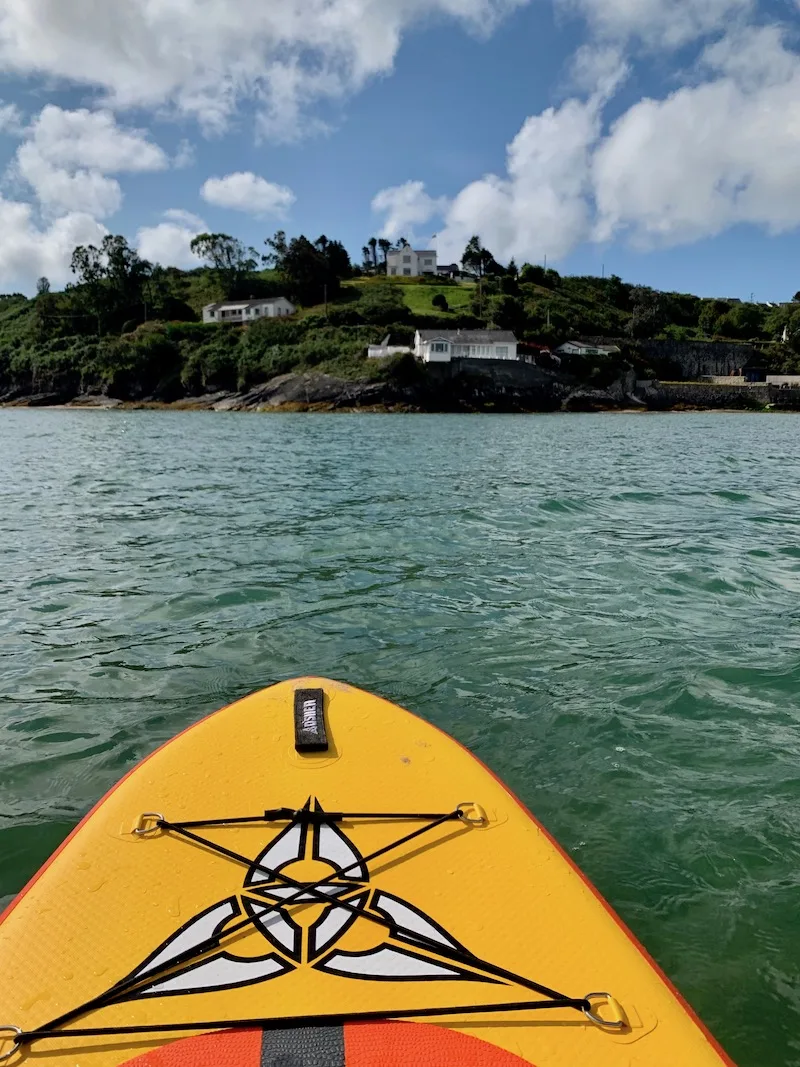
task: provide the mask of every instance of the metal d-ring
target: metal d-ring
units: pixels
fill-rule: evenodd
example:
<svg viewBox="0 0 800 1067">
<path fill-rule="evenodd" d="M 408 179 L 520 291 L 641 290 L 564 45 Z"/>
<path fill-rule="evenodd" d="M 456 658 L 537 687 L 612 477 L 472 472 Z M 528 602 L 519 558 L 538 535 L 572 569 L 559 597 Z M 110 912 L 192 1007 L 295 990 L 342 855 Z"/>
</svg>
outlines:
<svg viewBox="0 0 800 1067">
<path fill-rule="evenodd" d="M 14 1025 L 0 1025 L 0 1038 L 6 1034 L 12 1035 L 12 1047 L 6 1052 L 0 1054 L 0 1063 L 10 1058 L 22 1046 L 22 1029 Z"/>
<path fill-rule="evenodd" d="M 605 1029 L 618 1030 L 625 1028 L 627 1024 L 620 1007 L 615 998 L 609 992 L 592 992 L 585 995 L 584 999 L 589 1006 L 582 1009 L 583 1013 L 591 1022 L 600 1027 Z M 620 1018 L 613 1020 L 606 1020 L 594 1013 L 591 1009 L 591 1002 L 593 998 L 601 998 L 610 1003 L 616 1008 Z"/>
<path fill-rule="evenodd" d="M 145 836 L 157 832 L 160 828 L 159 824 L 164 822 L 164 815 L 154 812 L 145 812 L 140 815 L 136 827 L 132 830 L 133 834 L 140 836 Z M 154 825 L 147 825 L 152 821 Z"/>
<path fill-rule="evenodd" d="M 480 804 L 472 801 L 468 801 L 459 803 L 456 809 L 461 820 L 472 825 L 485 825 L 488 821 L 485 811 Z M 470 809 L 477 814 L 478 818 L 470 817 L 465 809 Z"/>
</svg>

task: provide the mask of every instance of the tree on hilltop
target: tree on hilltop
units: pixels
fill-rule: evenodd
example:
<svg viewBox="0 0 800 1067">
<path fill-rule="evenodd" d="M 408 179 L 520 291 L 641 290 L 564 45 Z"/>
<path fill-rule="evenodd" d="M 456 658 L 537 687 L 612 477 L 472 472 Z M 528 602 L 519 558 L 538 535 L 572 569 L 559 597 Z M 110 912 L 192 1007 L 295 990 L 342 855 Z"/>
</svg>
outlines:
<svg viewBox="0 0 800 1067">
<path fill-rule="evenodd" d="M 337 293 L 342 279 L 352 276 L 352 267 L 348 253 L 340 241 L 328 239 L 324 234 L 313 243 L 303 235 L 287 240 L 284 231 L 278 231 L 273 237 L 264 240 L 269 252 L 262 259 L 279 273 L 290 299 L 307 306 L 322 302 L 325 298 L 329 299 Z"/>
<path fill-rule="evenodd" d="M 489 250 L 484 248 L 478 235 L 474 235 L 469 241 L 461 258 L 461 264 L 463 268 L 480 279 L 489 274 L 505 274 L 505 269 L 501 267 Z"/>
<path fill-rule="evenodd" d="M 245 295 L 246 283 L 248 278 L 258 267 L 258 254 L 256 250 L 230 235 L 219 233 L 204 233 L 198 235 L 191 241 L 190 248 L 192 253 L 209 265 L 226 298 Z"/>
<path fill-rule="evenodd" d="M 392 247 L 391 242 L 386 238 L 380 238 L 378 241 L 378 245 L 381 251 L 383 258 L 383 265 L 384 273 L 388 273 L 387 262 L 388 253 L 391 251 Z"/>
</svg>

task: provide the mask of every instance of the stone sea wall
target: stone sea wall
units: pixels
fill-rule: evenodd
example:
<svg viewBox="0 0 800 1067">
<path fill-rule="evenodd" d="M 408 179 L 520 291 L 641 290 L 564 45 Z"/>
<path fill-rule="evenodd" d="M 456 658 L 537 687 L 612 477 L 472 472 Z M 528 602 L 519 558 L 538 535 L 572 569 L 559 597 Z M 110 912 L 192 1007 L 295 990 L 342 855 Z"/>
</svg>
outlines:
<svg viewBox="0 0 800 1067">
<path fill-rule="evenodd" d="M 656 382 L 643 394 L 650 407 L 674 408 L 679 407 L 712 409 L 759 409 L 771 402 L 771 387 L 764 385 L 724 385 L 720 384 L 683 382 L 670 383 Z"/>
</svg>

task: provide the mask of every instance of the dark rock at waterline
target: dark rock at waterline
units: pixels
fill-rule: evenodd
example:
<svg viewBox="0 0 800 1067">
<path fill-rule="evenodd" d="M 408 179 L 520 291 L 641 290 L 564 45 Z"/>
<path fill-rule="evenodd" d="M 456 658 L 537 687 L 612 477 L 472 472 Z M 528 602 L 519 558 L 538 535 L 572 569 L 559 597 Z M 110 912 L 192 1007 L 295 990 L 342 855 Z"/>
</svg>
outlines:
<svg viewBox="0 0 800 1067">
<path fill-rule="evenodd" d="M 43 393 L 31 394 L 14 397 L 10 399 L 6 396 L 0 399 L 0 402 L 8 406 L 31 407 L 53 406 L 65 404 L 69 399 L 63 393 L 51 392 L 49 393 Z"/>
<path fill-rule="evenodd" d="M 429 412 L 517 412 L 586 411 L 655 406 L 653 395 L 642 394 L 631 370 L 604 388 L 591 387 L 566 374 L 521 362 L 477 359 L 430 365 L 408 364 L 401 373 L 381 379 L 369 378 L 351 380 L 324 373 L 307 371 L 282 374 L 242 392 L 219 391 L 169 400 L 158 394 L 124 398 L 94 393 L 68 397 L 54 392 L 23 396 L 17 391 L 0 397 L 0 403 L 31 406 L 66 404 L 78 407 L 107 408 L 123 406 L 229 411 L 381 409 Z"/>
<path fill-rule="evenodd" d="M 586 412 L 618 409 L 621 405 L 620 400 L 608 390 L 596 389 L 576 389 L 569 393 L 562 402 L 561 408 L 565 411 Z"/>
<path fill-rule="evenodd" d="M 113 409 L 121 406 L 124 402 L 118 398 L 114 398 L 101 394 L 85 394 L 73 398 L 68 402 L 70 407 Z"/>
<path fill-rule="evenodd" d="M 218 411 L 235 410 L 265 410 L 289 405 L 302 407 L 321 405 L 327 405 L 334 408 L 381 404 L 388 400 L 388 391 L 385 383 L 366 380 L 351 381 L 324 374 L 302 373 L 288 373 L 274 378 L 253 388 L 246 393 L 230 395 L 212 404 L 213 409 Z"/>
</svg>

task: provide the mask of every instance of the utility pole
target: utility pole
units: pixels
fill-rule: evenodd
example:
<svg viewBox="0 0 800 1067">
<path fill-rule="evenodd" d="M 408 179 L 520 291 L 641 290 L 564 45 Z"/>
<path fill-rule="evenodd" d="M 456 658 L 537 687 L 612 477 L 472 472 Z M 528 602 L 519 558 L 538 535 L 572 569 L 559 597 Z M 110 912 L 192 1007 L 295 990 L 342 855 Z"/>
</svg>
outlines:
<svg viewBox="0 0 800 1067">
<path fill-rule="evenodd" d="M 601 273 L 602 279 L 604 279 L 604 263 L 602 264 Z"/>
<path fill-rule="evenodd" d="M 544 254 L 544 270 L 548 269 L 547 268 L 547 256 L 548 255 Z"/>
</svg>

